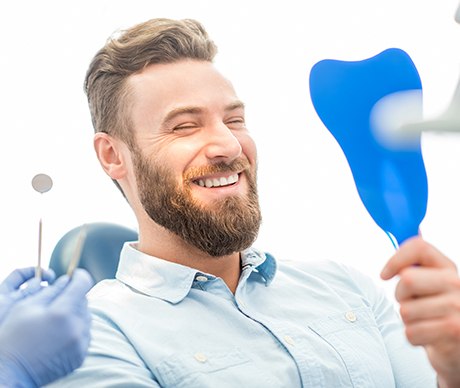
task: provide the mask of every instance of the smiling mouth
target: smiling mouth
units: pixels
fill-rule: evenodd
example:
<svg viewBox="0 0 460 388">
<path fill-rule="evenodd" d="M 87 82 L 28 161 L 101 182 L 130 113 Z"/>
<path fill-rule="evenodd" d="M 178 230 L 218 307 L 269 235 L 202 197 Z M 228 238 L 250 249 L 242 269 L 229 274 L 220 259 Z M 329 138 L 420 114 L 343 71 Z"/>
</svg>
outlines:
<svg viewBox="0 0 460 388">
<path fill-rule="evenodd" d="M 223 187 L 232 185 L 239 181 L 239 174 L 236 173 L 227 177 L 211 178 L 202 178 L 194 180 L 193 182 L 198 185 L 202 187 L 210 188 L 217 187 Z"/>
</svg>

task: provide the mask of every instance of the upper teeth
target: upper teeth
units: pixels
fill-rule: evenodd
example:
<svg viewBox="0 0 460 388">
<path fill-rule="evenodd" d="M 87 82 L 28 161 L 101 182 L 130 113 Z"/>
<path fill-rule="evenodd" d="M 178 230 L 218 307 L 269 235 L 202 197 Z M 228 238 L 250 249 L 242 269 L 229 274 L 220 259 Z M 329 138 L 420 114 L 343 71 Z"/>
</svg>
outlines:
<svg viewBox="0 0 460 388">
<path fill-rule="evenodd" d="M 211 179 L 200 179 L 198 180 L 198 184 L 202 187 L 207 187 L 207 188 L 224 186 L 232 184 L 238 181 L 238 174 L 234 174 L 226 178 L 226 177 L 215 178 Z"/>
</svg>

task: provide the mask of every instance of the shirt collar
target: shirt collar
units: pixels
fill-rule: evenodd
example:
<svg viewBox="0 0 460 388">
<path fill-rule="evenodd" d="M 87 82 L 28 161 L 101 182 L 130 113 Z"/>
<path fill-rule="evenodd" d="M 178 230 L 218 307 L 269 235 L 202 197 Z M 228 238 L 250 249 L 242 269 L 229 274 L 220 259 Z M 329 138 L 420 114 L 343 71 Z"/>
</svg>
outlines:
<svg viewBox="0 0 460 388">
<path fill-rule="evenodd" d="M 248 267 L 251 267 L 254 271 L 259 273 L 263 278 L 267 287 L 271 283 L 276 273 L 277 266 L 276 261 L 272 255 L 268 253 L 265 253 L 252 247 L 242 252 L 241 259 L 243 271 Z"/>
<path fill-rule="evenodd" d="M 177 303 L 183 300 L 189 292 L 197 275 L 205 275 L 209 278 L 215 278 L 215 276 L 203 273 L 195 269 L 182 265 L 148 255 L 136 249 L 136 243 L 130 242 L 126 242 L 123 247 L 121 253 L 116 278 L 137 291 L 147 295 L 165 300 L 171 303 Z M 257 272 L 262 276 L 267 286 L 272 282 L 276 272 L 276 260 L 271 256 L 253 248 L 249 248 L 241 253 L 242 265 L 243 271 L 250 268 L 252 271 Z"/>
</svg>

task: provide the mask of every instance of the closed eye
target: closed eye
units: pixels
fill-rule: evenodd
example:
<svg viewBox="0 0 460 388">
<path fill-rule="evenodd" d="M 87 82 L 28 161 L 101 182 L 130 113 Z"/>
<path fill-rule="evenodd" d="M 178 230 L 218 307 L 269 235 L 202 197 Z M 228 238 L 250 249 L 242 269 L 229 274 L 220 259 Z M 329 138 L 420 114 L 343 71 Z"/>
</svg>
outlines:
<svg viewBox="0 0 460 388">
<path fill-rule="evenodd" d="M 244 119 L 242 118 L 235 118 L 226 121 L 226 125 L 231 129 L 244 129 L 246 128 Z"/>
<path fill-rule="evenodd" d="M 185 123 L 174 127 L 173 130 L 181 130 L 194 129 L 199 127 L 199 125 L 195 123 Z"/>
</svg>

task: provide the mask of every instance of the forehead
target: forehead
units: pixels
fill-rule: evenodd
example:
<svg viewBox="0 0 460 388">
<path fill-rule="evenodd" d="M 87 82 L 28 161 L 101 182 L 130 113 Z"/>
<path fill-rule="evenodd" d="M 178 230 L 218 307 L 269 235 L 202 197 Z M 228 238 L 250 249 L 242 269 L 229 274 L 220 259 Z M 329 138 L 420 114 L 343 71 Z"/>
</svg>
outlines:
<svg viewBox="0 0 460 388">
<path fill-rule="evenodd" d="M 224 77 L 215 67 L 212 63 L 204 61 L 186 60 L 169 64 L 156 64 L 148 66 L 141 72 L 130 77 L 128 81 L 131 97 L 133 116 L 140 114 L 144 115 L 147 111 L 154 112 L 159 116 L 179 107 L 184 106 L 193 106 L 209 108 L 216 108 L 227 106 L 237 100 L 236 94 L 231 82 Z"/>
</svg>

